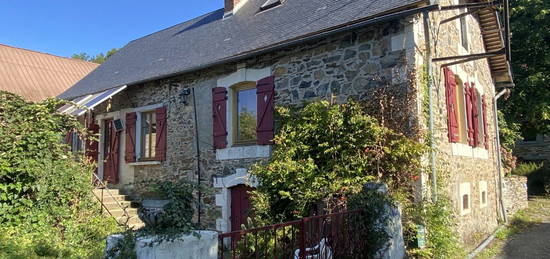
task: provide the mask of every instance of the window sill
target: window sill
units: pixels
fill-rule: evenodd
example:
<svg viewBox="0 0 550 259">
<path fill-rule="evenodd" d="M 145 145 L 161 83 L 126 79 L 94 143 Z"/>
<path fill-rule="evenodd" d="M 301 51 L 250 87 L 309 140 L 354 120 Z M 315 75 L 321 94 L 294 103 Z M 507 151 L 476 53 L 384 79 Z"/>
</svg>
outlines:
<svg viewBox="0 0 550 259">
<path fill-rule="evenodd" d="M 252 145 L 248 146 L 235 146 L 223 149 L 216 149 L 216 160 L 233 160 L 237 159 L 258 158 L 268 158 L 271 154 L 271 145 Z"/>
<path fill-rule="evenodd" d="M 478 147 L 474 148 L 466 144 L 458 143 L 451 143 L 452 153 L 454 156 L 458 156 L 471 157 L 481 159 L 488 159 L 488 152 L 486 149 Z"/>
<path fill-rule="evenodd" d="M 133 166 L 146 166 L 159 165 L 162 163 L 159 161 L 141 161 L 139 162 L 135 162 L 129 163 L 126 165 Z"/>
<path fill-rule="evenodd" d="M 471 209 L 463 209 L 461 212 L 461 216 L 465 216 L 471 213 Z"/>
</svg>

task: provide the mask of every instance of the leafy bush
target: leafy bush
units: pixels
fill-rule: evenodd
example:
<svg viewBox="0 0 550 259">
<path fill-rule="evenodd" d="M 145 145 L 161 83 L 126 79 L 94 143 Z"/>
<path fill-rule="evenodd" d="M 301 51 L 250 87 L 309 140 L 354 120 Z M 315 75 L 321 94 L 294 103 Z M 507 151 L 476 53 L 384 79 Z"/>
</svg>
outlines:
<svg viewBox="0 0 550 259">
<path fill-rule="evenodd" d="M 512 171 L 512 174 L 515 175 L 526 176 L 528 180 L 527 179 L 528 191 L 529 195 L 546 195 L 550 194 L 550 170 L 542 163 L 538 163 L 530 162 L 528 163 L 522 163 L 517 166 L 515 170 Z"/>
<path fill-rule="evenodd" d="M 258 188 L 252 194 L 254 219 L 272 222 L 288 221 L 318 213 L 329 212 L 344 204 L 349 194 L 358 193 L 365 183 L 372 181 L 382 181 L 388 184 L 391 192 L 411 188 L 411 183 L 419 174 L 422 156 L 426 150 L 425 146 L 379 125 L 377 120 L 369 116 L 358 103 L 352 102 L 340 105 L 330 105 L 326 100 L 307 104 L 303 109 L 278 108 L 281 124 L 280 128 L 274 140 L 276 148 L 267 164 L 256 164 L 251 170 L 251 174 L 257 177 L 260 181 Z"/>
<path fill-rule="evenodd" d="M 103 238 L 118 229 L 116 221 L 101 215 L 99 205 L 94 199 L 90 182 L 93 165 L 87 163 L 83 157 L 76 157 L 68 151 L 68 146 L 61 141 L 68 131 L 73 130 L 86 134 L 80 125 L 74 118 L 56 113 L 56 109 L 63 103 L 57 100 L 48 100 L 41 103 L 32 103 L 24 101 L 21 97 L 5 92 L 0 93 L 0 257 L 7 258 L 63 257 L 68 258 L 99 257 L 103 251 Z"/>
</svg>

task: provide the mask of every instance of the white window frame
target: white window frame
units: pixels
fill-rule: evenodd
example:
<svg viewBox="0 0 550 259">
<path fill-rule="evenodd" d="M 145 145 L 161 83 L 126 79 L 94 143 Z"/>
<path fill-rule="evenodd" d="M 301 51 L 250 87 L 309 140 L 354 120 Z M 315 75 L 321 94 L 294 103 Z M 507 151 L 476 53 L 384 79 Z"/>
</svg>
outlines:
<svg viewBox="0 0 550 259">
<path fill-rule="evenodd" d="M 461 183 L 459 189 L 459 197 L 458 201 L 459 201 L 460 214 L 463 216 L 468 214 L 471 213 L 472 209 L 472 200 L 470 184 L 469 182 L 464 182 L 466 183 Z M 463 203 L 463 197 L 464 195 L 468 195 L 468 208 L 464 208 Z"/>
</svg>

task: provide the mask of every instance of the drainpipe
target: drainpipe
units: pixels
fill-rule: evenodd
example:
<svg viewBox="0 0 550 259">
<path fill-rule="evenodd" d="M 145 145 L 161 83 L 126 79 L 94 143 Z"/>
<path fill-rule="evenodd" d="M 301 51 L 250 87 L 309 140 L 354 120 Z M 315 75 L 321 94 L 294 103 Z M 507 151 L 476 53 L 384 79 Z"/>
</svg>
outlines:
<svg viewBox="0 0 550 259">
<path fill-rule="evenodd" d="M 433 99 L 433 96 L 432 98 L 433 90 L 431 79 L 432 70 L 431 67 L 432 60 L 431 49 L 430 37 L 429 30 L 429 12 L 424 10 L 423 15 L 424 36 L 426 49 L 425 62 L 425 71 L 427 79 L 428 92 L 429 112 L 429 122 L 428 129 L 429 133 L 430 149 L 430 162 L 432 183 L 431 194 L 433 203 L 437 201 L 437 183 L 436 160 L 435 148 L 434 129 Z"/>
<path fill-rule="evenodd" d="M 202 189 L 201 183 L 202 179 L 201 174 L 201 165 L 200 167 L 201 159 L 200 153 L 199 138 L 198 122 L 197 117 L 197 108 L 195 94 L 195 88 L 191 88 L 192 93 L 193 103 L 194 117 L 195 137 L 196 145 L 197 167 L 197 173 L 198 203 L 197 205 L 198 209 L 198 225 L 200 226 L 201 224 L 202 206 L 201 207 L 202 201 L 202 196 L 201 187 Z"/>
<path fill-rule="evenodd" d="M 499 185 L 499 196 L 500 204 L 504 221 L 508 224 L 508 221 L 504 204 L 502 192 L 503 190 L 502 167 L 501 153 L 500 148 L 499 126 L 498 121 L 499 123 L 498 116 L 497 101 L 501 96 L 510 91 L 509 89 L 504 89 L 495 96 L 493 102 L 494 112 L 495 134 L 495 138 L 496 148 L 495 152 L 497 153 L 497 165 Z"/>
</svg>

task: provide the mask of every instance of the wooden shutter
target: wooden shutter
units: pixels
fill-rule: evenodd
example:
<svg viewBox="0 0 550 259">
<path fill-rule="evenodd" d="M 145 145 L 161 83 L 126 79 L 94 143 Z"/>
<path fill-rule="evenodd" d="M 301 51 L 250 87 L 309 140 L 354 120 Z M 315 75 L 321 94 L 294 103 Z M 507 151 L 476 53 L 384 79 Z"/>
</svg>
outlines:
<svg viewBox="0 0 550 259">
<path fill-rule="evenodd" d="M 274 137 L 274 76 L 269 77 L 265 78 L 258 81 L 256 89 L 257 93 L 257 142 L 258 145 L 267 145 L 271 144 Z"/>
<path fill-rule="evenodd" d="M 167 133 L 167 125 L 166 121 L 167 117 L 167 107 L 156 108 L 156 139 L 155 156 L 155 160 L 162 161 L 166 160 L 166 155 Z"/>
<path fill-rule="evenodd" d="M 470 85 L 469 83 L 465 83 L 464 90 L 465 94 L 466 108 L 466 113 L 468 128 L 468 143 L 470 146 L 474 146 L 474 135 L 473 120 L 472 113 L 473 115 L 472 108 L 473 108 L 471 94 L 472 94 L 471 90 Z"/>
<path fill-rule="evenodd" d="M 483 125 L 484 139 L 485 149 L 489 150 L 489 133 L 487 117 L 487 106 L 486 97 L 484 94 L 482 97 L 482 103 Z"/>
<path fill-rule="evenodd" d="M 212 89 L 212 93 L 213 101 L 212 105 L 213 119 L 213 137 L 214 147 L 217 149 L 222 149 L 227 147 L 227 124 L 226 126 L 227 118 L 226 112 L 227 100 L 227 91 L 225 87 L 217 87 Z"/>
<path fill-rule="evenodd" d="M 126 123 L 125 136 L 125 159 L 126 163 L 136 162 L 135 146 L 136 140 L 136 126 L 137 114 L 134 112 L 130 113 L 126 113 L 126 118 L 125 125 Z"/>
<path fill-rule="evenodd" d="M 477 92 L 475 88 L 475 84 L 472 82 L 470 87 L 471 91 L 472 113 L 472 117 L 473 137 L 473 147 L 477 147 L 479 145 L 480 141 L 479 136 L 480 138 L 479 121 L 479 109 Z"/>
<path fill-rule="evenodd" d="M 456 82 L 454 73 L 448 68 L 444 68 L 445 78 L 446 98 L 448 130 L 448 134 L 449 142 L 454 143 L 459 142 L 459 130 L 457 110 L 456 86 Z"/>
</svg>

